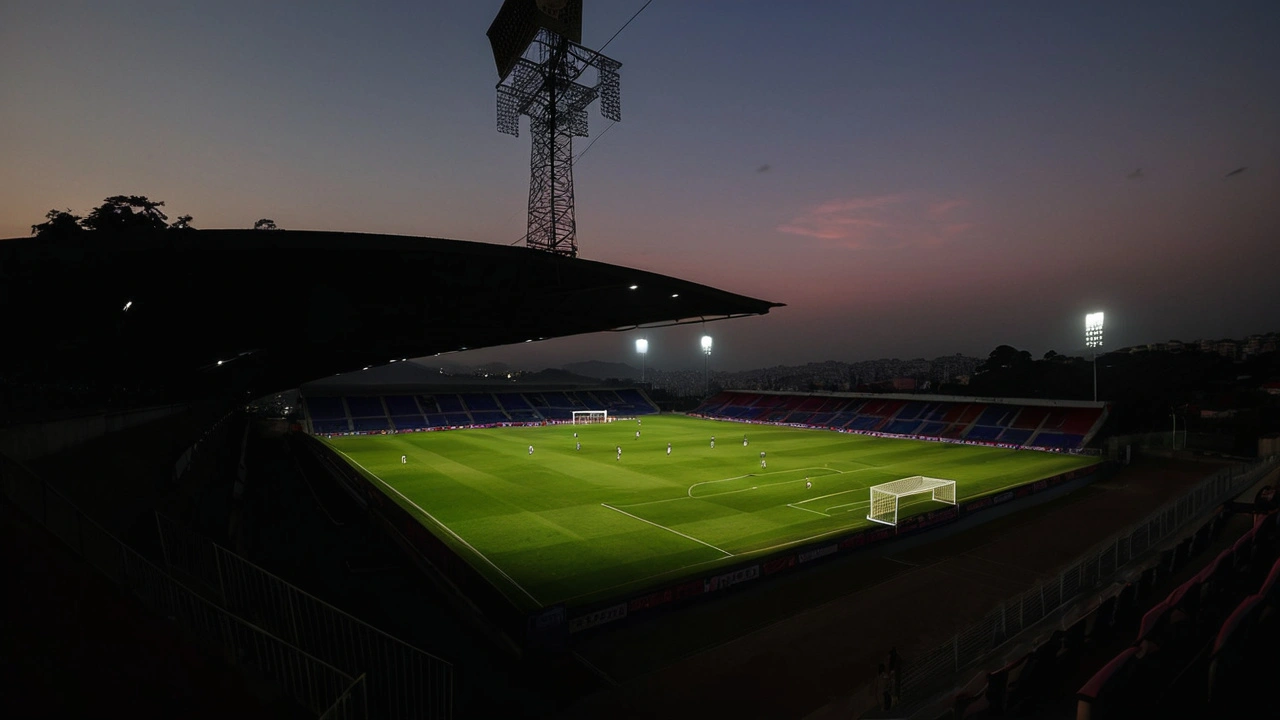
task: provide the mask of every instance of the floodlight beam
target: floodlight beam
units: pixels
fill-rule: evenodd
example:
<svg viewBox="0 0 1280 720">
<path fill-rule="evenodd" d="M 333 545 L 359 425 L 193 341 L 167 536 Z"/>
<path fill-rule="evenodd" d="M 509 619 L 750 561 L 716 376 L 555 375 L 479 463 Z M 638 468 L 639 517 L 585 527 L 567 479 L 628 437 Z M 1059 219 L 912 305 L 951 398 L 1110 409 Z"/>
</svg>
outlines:
<svg viewBox="0 0 1280 720">
<path fill-rule="evenodd" d="M 645 379 L 645 359 L 648 348 L 648 340 L 645 338 L 640 338 L 635 341 L 636 351 L 641 355 L 642 363 L 642 375 L 641 382 L 644 383 Z"/>
</svg>

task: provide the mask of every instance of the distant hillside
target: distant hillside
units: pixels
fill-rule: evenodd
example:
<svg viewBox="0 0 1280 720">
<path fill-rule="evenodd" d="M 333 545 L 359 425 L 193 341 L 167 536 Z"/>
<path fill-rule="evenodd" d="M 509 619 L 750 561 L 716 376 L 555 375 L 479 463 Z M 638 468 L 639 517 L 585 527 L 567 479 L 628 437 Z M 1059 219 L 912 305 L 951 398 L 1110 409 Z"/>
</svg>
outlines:
<svg viewBox="0 0 1280 720">
<path fill-rule="evenodd" d="M 600 384 L 598 379 L 580 374 L 575 373 L 562 369 L 548 368 L 537 372 L 521 374 L 518 381 L 521 385 L 577 385 L 596 386 Z"/>
<path fill-rule="evenodd" d="M 567 364 L 562 369 L 578 375 L 600 379 L 618 378 L 619 379 L 638 380 L 641 374 L 640 370 L 623 363 L 606 362 L 605 361 L 589 361 Z"/>
</svg>

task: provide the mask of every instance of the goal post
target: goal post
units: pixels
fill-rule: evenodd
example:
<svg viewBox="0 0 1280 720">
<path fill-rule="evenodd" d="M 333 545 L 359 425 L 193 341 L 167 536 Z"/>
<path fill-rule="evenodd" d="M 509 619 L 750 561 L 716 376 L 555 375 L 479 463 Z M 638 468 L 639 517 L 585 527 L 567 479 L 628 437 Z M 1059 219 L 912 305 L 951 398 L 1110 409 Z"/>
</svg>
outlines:
<svg viewBox="0 0 1280 720">
<path fill-rule="evenodd" d="M 931 493 L 933 501 L 956 505 L 955 481 L 921 476 L 913 476 L 870 487 L 870 495 L 868 520 L 896 527 L 901 498 L 918 494 Z"/>
<path fill-rule="evenodd" d="M 573 425 L 584 424 L 605 423 L 609 421 L 607 410 L 589 410 L 585 411 L 572 411 L 572 421 Z"/>
</svg>

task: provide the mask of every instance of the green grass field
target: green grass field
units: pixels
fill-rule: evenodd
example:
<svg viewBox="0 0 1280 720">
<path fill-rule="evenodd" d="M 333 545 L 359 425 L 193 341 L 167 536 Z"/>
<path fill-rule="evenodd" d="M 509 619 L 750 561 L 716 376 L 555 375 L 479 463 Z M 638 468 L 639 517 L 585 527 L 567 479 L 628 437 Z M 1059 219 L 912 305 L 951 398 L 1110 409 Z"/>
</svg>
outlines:
<svg viewBox="0 0 1280 720">
<path fill-rule="evenodd" d="M 828 431 L 756 425 L 665 415 L 605 424 L 507 428 L 333 438 L 326 441 L 476 568 L 520 608 L 529 610 L 557 603 L 575 605 L 619 594 L 873 524 L 866 519 L 870 486 L 917 474 L 955 480 L 958 501 L 989 494 L 1096 462 L 1092 457 L 872 437 Z M 944 506 L 925 494 L 904 499 L 901 517 Z M 767 468 L 761 469 L 760 452 L 766 451 Z M 575 451 L 575 431 L 583 447 Z"/>
</svg>

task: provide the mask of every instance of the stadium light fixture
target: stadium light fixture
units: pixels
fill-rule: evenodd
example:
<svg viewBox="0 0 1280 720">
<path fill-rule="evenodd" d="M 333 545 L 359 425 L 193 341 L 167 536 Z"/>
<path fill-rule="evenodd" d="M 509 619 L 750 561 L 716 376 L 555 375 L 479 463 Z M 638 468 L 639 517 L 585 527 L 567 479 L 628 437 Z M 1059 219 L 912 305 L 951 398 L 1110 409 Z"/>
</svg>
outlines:
<svg viewBox="0 0 1280 720">
<path fill-rule="evenodd" d="M 644 338 L 640 338 L 635 341 L 636 352 L 641 355 L 642 361 L 642 383 L 644 383 L 645 377 L 645 359 L 648 348 L 648 340 Z"/>
<path fill-rule="evenodd" d="M 634 291 L 638 289 L 638 285 L 634 284 L 633 284 L 629 286 L 629 289 Z"/>
<path fill-rule="evenodd" d="M 1102 346 L 1103 342 L 1104 312 L 1088 313 L 1085 318 L 1085 335 L 1086 347 L 1093 350 L 1093 400 L 1097 402 L 1097 348 Z"/>
<path fill-rule="evenodd" d="M 712 337 L 708 335 L 703 335 L 700 342 L 702 351 L 704 355 L 704 394 L 709 394 L 709 357 L 711 353 L 713 344 Z"/>
<path fill-rule="evenodd" d="M 124 305 L 122 311 L 127 312 L 133 304 L 132 300 L 128 300 Z"/>
<path fill-rule="evenodd" d="M 671 295 L 671 298 L 678 298 L 680 294 L 676 293 Z"/>
</svg>

